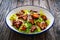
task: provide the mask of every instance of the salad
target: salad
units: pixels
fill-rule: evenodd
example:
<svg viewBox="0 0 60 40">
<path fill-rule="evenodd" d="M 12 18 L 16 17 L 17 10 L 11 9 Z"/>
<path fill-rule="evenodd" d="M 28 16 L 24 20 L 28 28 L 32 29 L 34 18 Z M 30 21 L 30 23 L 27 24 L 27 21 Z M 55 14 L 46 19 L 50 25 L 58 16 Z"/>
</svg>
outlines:
<svg viewBox="0 0 60 40">
<path fill-rule="evenodd" d="M 20 32 L 27 33 L 28 34 L 33 33 L 40 32 L 45 29 L 47 29 L 45 28 L 49 25 L 49 21 L 47 17 L 46 17 L 42 11 L 38 12 L 39 11 L 29 10 L 20 10 L 20 11 L 16 13 L 11 15 L 9 19 L 11 22 L 13 27 Z"/>
</svg>

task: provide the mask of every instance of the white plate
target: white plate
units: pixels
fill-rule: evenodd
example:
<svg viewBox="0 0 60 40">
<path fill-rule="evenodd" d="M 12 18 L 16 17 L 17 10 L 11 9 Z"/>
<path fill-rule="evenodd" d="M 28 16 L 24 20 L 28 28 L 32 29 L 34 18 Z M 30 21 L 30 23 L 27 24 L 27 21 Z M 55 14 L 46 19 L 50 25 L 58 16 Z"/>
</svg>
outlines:
<svg viewBox="0 0 60 40">
<path fill-rule="evenodd" d="M 9 19 L 10 16 L 15 13 L 18 12 L 23 9 L 34 10 L 40 11 L 41 8 L 48 19 L 49 19 L 50 23 L 47 27 L 47 28 L 40 32 L 39 33 L 41 33 L 46 31 L 51 28 L 52 25 L 54 21 L 54 18 L 52 14 L 47 10 L 41 7 L 35 6 L 21 6 L 23 7 L 19 7 L 14 9 L 7 14 L 6 19 L 6 23 L 10 29 L 14 30 L 15 32 L 22 33 L 20 32 L 13 27 L 11 25 L 11 21 Z M 37 33 L 35 33 L 35 34 L 39 34 Z M 22 34 L 24 34 L 23 32 Z"/>
</svg>

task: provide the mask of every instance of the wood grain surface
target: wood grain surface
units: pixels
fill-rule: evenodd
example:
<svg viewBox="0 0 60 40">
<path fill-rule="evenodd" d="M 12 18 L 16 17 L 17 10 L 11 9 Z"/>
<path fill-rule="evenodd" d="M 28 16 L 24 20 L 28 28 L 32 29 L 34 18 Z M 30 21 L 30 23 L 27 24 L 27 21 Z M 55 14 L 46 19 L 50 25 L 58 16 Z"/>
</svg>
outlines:
<svg viewBox="0 0 60 40">
<path fill-rule="evenodd" d="M 59 6 L 56 1 L 57 0 L 0 0 L 0 40 L 60 40 L 60 10 L 58 6 Z M 24 5 L 32 5 L 41 6 L 51 11 L 53 16 L 55 17 L 55 21 L 54 24 L 51 29 L 50 29 L 46 32 L 39 35 L 31 36 L 27 36 L 19 34 L 16 33 L 12 31 L 6 26 L 5 19 L 6 14 L 8 14 L 8 12 L 17 7 L 22 6 Z"/>
</svg>

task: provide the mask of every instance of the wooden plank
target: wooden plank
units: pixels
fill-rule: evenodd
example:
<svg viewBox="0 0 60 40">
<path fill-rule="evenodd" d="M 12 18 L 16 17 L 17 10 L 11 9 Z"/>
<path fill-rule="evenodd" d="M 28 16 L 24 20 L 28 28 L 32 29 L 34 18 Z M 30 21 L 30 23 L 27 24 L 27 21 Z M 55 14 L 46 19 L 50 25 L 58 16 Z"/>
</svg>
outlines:
<svg viewBox="0 0 60 40">
<path fill-rule="evenodd" d="M 24 4 L 24 0 L 17 0 L 17 7 L 22 6 Z"/>
<path fill-rule="evenodd" d="M 32 5 L 31 0 L 25 0 L 24 3 L 24 5 Z"/>
<path fill-rule="evenodd" d="M 2 18 L 0 19 L 1 21 L 0 21 L 0 29 L 1 31 L 0 31 L 0 40 L 8 40 L 9 39 L 10 31 L 7 27 L 5 23 L 4 17 L 5 18 L 6 13 L 10 12 L 8 10 L 11 10 L 12 8 L 15 8 L 16 6 L 14 6 L 16 4 L 15 0 L 14 1 L 12 1 L 14 4 L 11 5 L 10 3 L 11 1 L 10 0 L 3 0 L 0 7 L 1 10 L 0 10 L 0 14 L 1 16 L 0 17 Z M 13 5 L 13 6 L 12 5 Z"/>
<path fill-rule="evenodd" d="M 2 0 L 0 0 L 0 5 L 2 2 Z"/>
<path fill-rule="evenodd" d="M 45 0 L 34 0 L 33 4 L 37 6 L 40 6 L 45 8 L 48 9 L 47 1 Z"/>
<path fill-rule="evenodd" d="M 54 28 L 54 32 L 56 40 L 60 40 L 60 13 L 59 8 L 60 10 L 58 3 L 57 5 L 57 1 L 59 4 L 60 1 L 56 0 L 54 0 L 55 3 L 53 7 L 50 2 L 50 5 L 52 6 L 49 6 L 53 8 L 50 10 L 53 10 L 54 14 L 53 14 L 55 18 L 55 23 Z"/>
<path fill-rule="evenodd" d="M 46 0 L 40 0 L 40 6 L 45 8 L 48 9 L 48 6 Z"/>
<path fill-rule="evenodd" d="M 60 17 L 60 15 L 58 18 L 58 14 L 59 16 L 60 14 L 58 11 L 57 7 L 55 5 L 56 1 L 54 0 L 48 0 L 49 6 L 50 8 L 49 9 L 52 13 L 55 18 L 55 20 L 53 28 L 50 30 L 49 29 L 50 34 L 49 32 L 50 36 L 51 34 L 52 40 L 60 40 L 59 38 L 60 36 L 59 37 L 60 33 L 58 36 L 57 32 L 59 31 L 59 25 L 60 21 L 59 23 Z"/>
<path fill-rule="evenodd" d="M 1 31 L 0 31 L 0 40 L 8 40 L 8 38 L 9 36 L 8 35 L 9 35 L 9 29 L 6 28 L 6 26 L 4 22 L 5 13 L 6 13 L 8 7 L 7 7 L 8 5 L 6 4 L 8 3 L 7 0 L 3 0 L 0 6 L 0 8 L 1 10 L 0 10 L 0 14 L 1 16 L 0 17 L 2 18 L 0 19 L 0 29 Z M 7 2 L 7 3 L 4 2 Z M 6 5 L 7 5 L 7 6 Z M 7 29 L 7 30 L 6 29 Z M 7 31 L 8 30 L 8 31 Z"/>
<path fill-rule="evenodd" d="M 39 0 L 34 0 L 34 5 L 39 6 L 39 3 L 38 2 Z"/>
</svg>

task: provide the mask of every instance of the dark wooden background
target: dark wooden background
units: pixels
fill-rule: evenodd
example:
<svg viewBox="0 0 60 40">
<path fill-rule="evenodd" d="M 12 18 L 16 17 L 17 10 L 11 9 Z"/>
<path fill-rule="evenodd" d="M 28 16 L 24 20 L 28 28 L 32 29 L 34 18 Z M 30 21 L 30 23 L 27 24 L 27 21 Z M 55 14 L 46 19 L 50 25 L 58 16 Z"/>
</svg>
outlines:
<svg viewBox="0 0 60 40">
<path fill-rule="evenodd" d="M 60 4 L 59 0 L 0 0 L 0 40 L 60 40 Z M 21 6 L 23 6 L 24 5 L 32 5 L 41 6 L 51 11 L 53 15 L 55 18 L 55 22 L 52 28 L 50 29 L 46 32 L 42 34 L 33 36 L 27 36 L 18 34 L 12 31 L 7 27 L 5 23 L 5 19 L 4 19 L 7 13 L 14 8 Z"/>
</svg>

